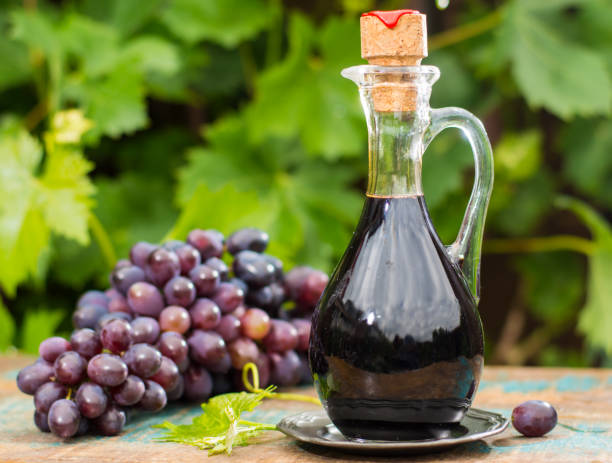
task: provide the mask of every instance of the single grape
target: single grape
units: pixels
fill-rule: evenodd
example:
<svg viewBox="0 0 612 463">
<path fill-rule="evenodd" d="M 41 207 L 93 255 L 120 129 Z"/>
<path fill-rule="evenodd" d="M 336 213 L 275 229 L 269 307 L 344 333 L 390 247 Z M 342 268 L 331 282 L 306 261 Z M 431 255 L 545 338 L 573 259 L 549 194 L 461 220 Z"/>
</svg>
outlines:
<svg viewBox="0 0 612 463">
<path fill-rule="evenodd" d="M 107 297 L 109 302 L 109 304 L 112 299 L 122 296 L 122 293 L 121 293 L 114 288 L 110 288 L 104 291 L 104 293 Z M 128 261 L 128 265 L 131 266 L 131 262 Z M 119 268 L 116 265 L 115 269 Z"/>
<path fill-rule="evenodd" d="M 213 383 L 211 395 L 215 396 L 216 395 L 232 392 L 233 388 L 233 384 L 228 375 L 224 374 L 213 374 L 212 377 L 212 383 Z"/>
<path fill-rule="evenodd" d="M 154 251 L 157 247 L 151 243 L 145 242 L 138 242 L 133 245 L 130 251 L 130 259 L 133 264 L 142 268 L 146 265 L 149 254 Z"/>
<path fill-rule="evenodd" d="M 184 397 L 191 401 L 200 402 L 200 403 L 206 401 L 209 397 L 212 391 L 213 384 L 212 383 L 212 379 L 208 371 L 204 368 L 197 365 L 191 365 L 184 375 Z"/>
<path fill-rule="evenodd" d="M 20 391 L 29 395 L 34 395 L 37 389 L 45 383 L 51 380 L 54 375 L 54 369 L 53 365 L 43 360 L 41 361 L 25 367 L 21 370 L 19 372 L 17 376 L 17 385 Z"/>
<path fill-rule="evenodd" d="M 78 329 L 83 328 L 90 328 L 92 329 L 96 327 L 97 323 L 101 317 L 108 313 L 108 307 L 97 304 L 87 304 L 78 308 L 73 314 L 72 318 L 73 326 Z"/>
<path fill-rule="evenodd" d="M 267 233 L 255 228 L 244 228 L 235 232 L 228 237 L 226 245 L 229 253 L 233 255 L 245 250 L 251 250 L 259 253 L 265 250 L 269 241 L 269 237 Z"/>
<path fill-rule="evenodd" d="M 128 303 L 133 312 L 142 315 L 154 317 L 158 317 L 164 306 L 164 302 L 161 294 L 155 286 L 146 282 L 138 282 L 131 286 L 128 291 L 127 297 Z"/>
<path fill-rule="evenodd" d="M 240 320 L 236 317 L 230 314 L 222 316 L 219 323 L 215 329 L 222 337 L 227 344 L 241 336 L 241 324 Z"/>
<path fill-rule="evenodd" d="M 183 396 L 184 390 L 184 380 L 183 375 L 179 375 L 178 380 L 174 388 L 166 392 L 168 402 L 169 401 L 174 401 L 179 399 Z"/>
<path fill-rule="evenodd" d="M 140 343 L 155 344 L 160 334 L 160 329 L 158 321 L 150 317 L 138 317 L 131 322 L 132 330 L 132 339 L 134 344 Z"/>
<path fill-rule="evenodd" d="M 296 328 L 289 322 L 281 320 L 273 319 L 271 322 L 270 330 L 263 340 L 263 344 L 265 347 L 267 352 L 283 352 L 295 349 L 298 344 L 298 333 Z"/>
<path fill-rule="evenodd" d="M 157 383 L 151 380 L 145 380 L 145 392 L 139 404 L 141 408 L 147 411 L 157 412 L 165 407 L 167 402 L 167 396 L 165 390 Z"/>
<path fill-rule="evenodd" d="M 206 367 L 215 365 L 222 360 L 227 351 L 225 343 L 222 337 L 217 333 L 210 331 L 195 330 L 188 339 L 189 351 L 192 360 Z"/>
<path fill-rule="evenodd" d="M 269 285 L 258 288 L 253 288 L 248 291 L 246 301 L 253 306 L 264 309 L 271 314 L 276 315 L 280 306 L 285 301 L 285 291 L 283 286 L 276 282 L 274 282 Z"/>
<path fill-rule="evenodd" d="M 313 382 L 312 374 L 310 370 L 308 358 L 307 358 L 306 354 L 300 353 L 298 354 L 300 361 L 300 366 L 299 370 L 300 374 L 300 384 L 312 384 Z"/>
<path fill-rule="evenodd" d="M 76 306 L 77 309 L 82 307 L 86 305 L 99 305 L 105 307 L 108 303 L 109 299 L 105 293 L 101 291 L 95 290 L 91 290 L 84 293 L 78 300 Z"/>
<path fill-rule="evenodd" d="M 102 316 L 98 321 L 95 328 L 96 332 L 100 333 L 103 327 L 107 324 L 116 320 L 121 320 L 131 322 L 132 318 L 130 314 L 123 312 L 114 312 L 112 313 L 108 313 Z"/>
<path fill-rule="evenodd" d="M 160 369 L 153 375 L 149 379 L 156 382 L 162 386 L 165 391 L 169 391 L 173 389 L 177 384 L 180 373 L 175 363 L 170 359 L 168 357 L 162 356 L 162 360 Z"/>
<path fill-rule="evenodd" d="M 239 319 L 240 319 L 245 315 L 247 308 L 243 305 L 241 305 L 232 311 L 227 314 L 230 315 L 231 315 Z"/>
<path fill-rule="evenodd" d="M 157 373 L 161 366 L 162 360 L 162 355 L 157 349 L 150 345 L 142 343 L 131 345 L 131 347 L 123 354 L 123 360 L 130 372 L 142 378 L 147 378 Z"/>
<path fill-rule="evenodd" d="M 180 265 L 178 257 L 174 252 L 162 248 L 158 248 L 149 255 L 145 269 L 146 276 L 149 281 L 158 287 L 162 287 L 172 278 L 180 274 Z"/>
<path fill-rule="evenodd" d="M 123 383 L 111 389 L 110 391 L 112 399 L 119 405 L 124 406 L 130 406 L 139 402 L 143 397 L 145 390 L 145 385 L 142 379 L 134 375 L 129 375 Z"/>
<path fill-rule="evenodd" d="M 85 327 L 84 329 L 76 330 L 71 334 L 70 342 L 73 350 L 78 353 L 86 359 L 89 359 L 102 351 L 102 346 L 98 334 L 93 330 Z"/>
<path fill-rule="evenodd" d="M 120 357 L 112 354 L 103 353 L 95 356 L 90 360 L 87 369 L 87 374 L 90 379 L 91 380 L 102 386 L 117 386 L 123 382 L 128 377 L 128 367 Z"/>
<path fill-rule="evenodd" d="M 246 295 L 249 291 L 249 287 L 247 283 L 241 279 L 236 277 L 228 279 L 228 283 L 229 283 L 233 284 L 242 290 L 245 294 Z"/>
<path fill-rule="evenodd" d="M 178 276 L 169 280 L 164 287 L 164 294 L 168 305 L 176 305 L 184 307 L 189 307 L 195 299 L 196 295 L 196 289 L 194 283 L 186 277 Z"/>
<path fill-rule="evenodd" d="M 99 434 L 107 436 L 113 436 L 120 433 L 125 425 L 127 418 L 125 412 L 115 405 L 110 405 L 102 414 L 93 421 L 93 425 Z"/>
<path fill-rule="evenodd" d="M 216 328 L 219 324 L 221 320 L 221 311 L 214 301 L 206 298 L 198 298 L 189 309 L 189 313 L 191 320 L 191 324 L 194 329 L 209 330 Z"/>
<path fill-rule="evenodd" d="M 221 283 L 214 294 L 211 299 L 218 305 L 222 313 L 228 313 L 234 310 L 243 303 L 244 297 L 244 292 L 238 287 L 230 283 Z"/>
<path fill-rule="evenodd" d="M 551 431 L 557 424 L 557 412 L 548 402 L 536 400 L 530 400 L 521 404 L 514 408 L 511 419 L 513 425 L 517 431 L 527 437 L 539 437 L 544 435 Z"/>
<path fill-rule="evenodd" d="M 35 411 L 34 414 L 34 422 L 38 429 L 43 432 L 51 432 L 48 423 L 48 415 L 37 411 Z"/>
<path fill-rule="evenodd" d="M 39 346 L 39 356 L 48 362 L 53 363 L 57 358 L 61 354 L 68 351 L 72 350 L 71 344 L 66 340 L 60 337 L 51 337 L 41 342 Z"/>
<path fill-rule="evenodd" d="M 39 387 L 34 394 L 34 402 L 35 408 L 39 413 L 46 414 L 48 413 L 51 406 L 54 402 L 60 399 L 66 398 L 68 391 L 64 385 L 56 382 L 47 382 Z"/>
<path fill-rule="evenodd" d="M 219 273 L 219 277 L 221 281 L 227 281 L 229 274 L 229 269 L 225 262 L 219 258 L 215 257 L 211 257 L 204 262 L 204 266 L 205 265 L 215 270 Z"/>
<path fill-rule="evenodd" d="M 218 270 L 207 265 L 198 265 L 189 272 L 189 277 L 195 287 L 198 296 L 210 296 L 215 292 L 220 282 L 220 275 Z"/>
<path fill-rule="evenodd" d="M 295 351 L 290 350 L 283 353 L 277 353 L 275 352 L 268 354 L 271 366 L 270 379 L 273 384 L 283 387 L 293 386 L 299 383 L 301 376 L 301 363 L 299 357 Z"/>
<path fill-rule="evenodd" d="M 84 379 L 87 366 L 87 361 L 75 351 L 68 351 L 60 355 L 54 362 L 54 375 L 57 381 L 66 385 L 75 385 L 79 383 Z"/>
<path fill-rule="evenodd" d="M 231 357 L 227 351 L 226 351 L 224 355 L 217 361 L 213 363 L 209 363 L 206 367 L 211 373 L 226 373 L 230 370 L 232 366 Z"/>
<path fill-rule="evenodd" d="M 131 265 L 114 270 L 111 274 L 110 278 L 112 286 L 123 295 L 125 295 L 131 286 L 135 283 L 145 281 L 145 272 L 139 267 L 135 265 Z"/>
<path fill-rule="evenodd" d="M 106 410 L 108 402 L 108 398 L 103 388 L 99 385 L 92 382 L 84 382 L 78 389 L 75 396 L 75 401 L 82 416 L 89 418 L 95 418 L 101 415 Z"/>
<path fill-rule="evenodd" d="M 183 275 L 189 275 L 192 269 L 201 264 L 201 256 L 198 250 L 194 247 L 188 244 L 183 243 L 181 246 L 174 250 L 178 257 L 182 276 Z"/>
<path fill-rule="evenodd" d="M 223 235 L 219 232 L 215 230 L 208 230 L 194 229 L 188 234 L 187 243 L 196 248 L 200 252 L 202 259 L 207 259 L 213 257 L 221 257 L 223 250 Z"/>
<path fill-rule="evenodd" d="M 48 416 L 48 425 L 51 432 L 60 437 L 67 438 L 76 434 L 79 428 L 80 414 L 76 405 L 73 401 L 66 399 L 61 399 L 54 402 L 49 411 Z"/>
<path fill-rule="evenodd" d="M 275 277 L 275 268 L 265 257 L 253 251 L 245 250 L 236 254 L 233 264 L 233 270 L 236 276 L 252 287 L 258 287 L 265 286 L 273 282 Z"/>
<path fill-rule="evenodd" d="M 130 314 L 131 310 L 128 303 L 126 298 L 122 294 L 112 298 L 111 299 L 108 305 L 108 311 L 111 313 L 121 312 Z"/>
<path fill-rule="evenodd" d="M 185 308 L 175 305 L 167 306 L 160 314 L 159 321 L 160 326 L 163 331 L 171 331 L 183 334 L 189 330 L 191 323 L 190 314 Z"/>
<path fill-rule="evenodd" d="M 227 349 L 230 355 L 232 366 L 234 368 L 240 370 L 249 362 L 255 362 L 259 354 L 259 350 L 256 344 L 251 339 L 242 337 L 230 342 Z"/>
<path fill-rule="evenodd" d="M 187 342 L 181 334 L 170 331 L 162 334 L 157 344 L 157 348 L 162 355 L 167 357 L 174 361 L 177 365 L 182 364 L 187 357 L 189 350 Z"/>
<path fill-rule="evenodd" d="M 295 301 L 298 307 L 308 311 L 313 310 L 320 298 L 329 281 L 329 277 L 323 272 L 315 270 L 307 276 L 303 284 L 298 297 Z"/>
<path fill-rule="evenodd" d="M 182 241 L 178 240 L 171 240 L 164 242 L 161 247 L 164 249 L 171 251 L 175 251 L 186 244 Z"/>
<path fill-rule="evenodd" d="M 119 259 L 113 268 L 113 270 L 119 270 L 117 269 L 128 267 L 133 265 L 133 263 L 128 259 Z M 108 293 L 106 289 L 105 294 L 110 297 L 111 297 Z"/>
<path fill-rule="evenodd" d="M 296 328 L 298 339 L 297 347 L 295 348 L 297 351 L 304 352 L 308 350 L 309 346 L 309 342 L 311 326 L 311 322 L 309 320 L 296 318 L 296 319 L 291 320 L 291 324 Z"/>
<path fill-rule="evenodd" d="M 179 370 L 179 372 L 183 373 L 188 369 L 191 364 L 191 362 L 189 356 L 187 355 L 183 360 L 177 363 L 177 366 Z"/>
<path fill-rule="evenodd" d="M 247 310 L 243 317 L 240 319 L 242 332 L 243 335 L 255 340 L 263 339 L 268 333 L 271 327 L 271 323 L 269 315 L 263 310 L 256 308 L 252 308 Z"/>
<path fill-rule="evenodd" d="M 278 281 L 282 281 L 284 277 L 283 266 L 283 265 L 282 261 L 278 258 L 274 256 L 267 254 L 263 254 L 264 258 L 275 268 L 275 280 Z"/>
<path fill-rule="evenodd" d="M 118 354 L 128 349 L 132 341 L 131 338 L 132 327 L 128 321 L 117 319 L 105 324 L 102 328 L 100 334 L 100 339 L 104 348 L 113 353 Z"/>
</svg>

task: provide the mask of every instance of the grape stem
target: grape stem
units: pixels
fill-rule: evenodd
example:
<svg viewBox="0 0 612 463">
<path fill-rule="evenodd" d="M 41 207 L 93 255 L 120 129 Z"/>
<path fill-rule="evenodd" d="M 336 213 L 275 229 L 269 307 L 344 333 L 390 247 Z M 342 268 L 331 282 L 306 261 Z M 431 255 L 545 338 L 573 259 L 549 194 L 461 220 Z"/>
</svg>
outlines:
<svg viewBox="0 0 612 463">
<path fill-rule="evenodd" d="M 307 402 L 312 404 L 321 405 L 320 401 L 316 398 L 304 394 L 288 393 L 280 393 L 272 391 L 264 390 L 260 388 L 258 368 L 253 362 L 249 362 L 244 365 L 242 372 L 242 378 L 246 391 L 254 393 L 263 393 L 264 397 L 273 399 L 297 401 Z M 251 373 L 253 377 L 253 383 L 251 384 L 248 377 L 249 373 Z"/>
</svg>

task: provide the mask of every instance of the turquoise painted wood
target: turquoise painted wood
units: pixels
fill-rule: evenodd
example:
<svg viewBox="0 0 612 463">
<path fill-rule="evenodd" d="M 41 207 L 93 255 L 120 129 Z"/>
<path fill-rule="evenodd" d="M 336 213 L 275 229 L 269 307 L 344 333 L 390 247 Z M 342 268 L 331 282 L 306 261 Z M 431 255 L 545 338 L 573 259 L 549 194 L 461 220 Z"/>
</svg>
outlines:
<svg viewBox="0 0 612 463">
<path fill-rule="evenodd" d="M 513 407 L 524 400 L 537 399 L 550 401 L 557 409 L 560 423 L 548 436 L 541 438 L 524 438 L 511 428 L 496 437 L 459 447 L 444 453 L 409 457 L 409 461 L 422 462 L 466 462 L 483 461 L 532 463 L 537 462 L 569 462 L 612 463 L 612 370 L 593 370 L 487 367 L 476 398 L 475 406 L 499 412 L 509 417 Z M 98 463 L 189 462 L 207 460 L 206 453 L 187 446 L 156 442 L 154 438 L 160 434 L 150 426 L 167 419 L 176 423 L 189 422 L 199 411 L 199 406 L 172 405 L 161 413 L 152 415 L 141 414 L 134 417 L 122 435 L 111 438 L 90 436 L 64 441 L 38 431 L 32 421 L 33 410 L 32 397 L 21 394 L 14 385 L 17 370 L 33 360 L 19 356 L 0 357 L 0 462 L 94 462 Z M 298 444 L 280 433 L 270 432 L 258 440 L 256 445 L 235 449 L 231 456 L 214 456 L 210 462 L 232 461 L 239 462 L 291 462 L 300 463 L 342 461 L 374 462 L 388 460 L 381 457 L 350 455 Z M 285 415 L 316 407 L 310 404 L 268 401 L 252 414 L 250 419 L 266 422 L 277 422 Z M 389 458 L 388 461 L 407 461 L 408 458 Z M 304 389 L 305 393 L 313 393 L 312 389 Z"/>
</svg>

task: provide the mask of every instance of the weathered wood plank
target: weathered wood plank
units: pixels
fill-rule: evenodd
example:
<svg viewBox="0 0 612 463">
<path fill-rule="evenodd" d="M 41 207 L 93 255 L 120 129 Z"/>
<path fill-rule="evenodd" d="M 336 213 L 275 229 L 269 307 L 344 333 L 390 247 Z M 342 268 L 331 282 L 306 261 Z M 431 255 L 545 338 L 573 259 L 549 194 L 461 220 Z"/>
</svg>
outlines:
<svg viewBox="0 0 612 463">
<path fill-rule="evenodd" d="M 612 462 L 612 370 L 519 368 L 487 367 L 474 406 L 500 412 L 508 416 L 515 405 L 525 400 L 536 398 L 549 401 L 558 409 L 560 423 L 575 429 L 558 426 L 548 437 L 527 439 L 510 428 L 499 436 L 457 448 L 449 452 L 408 458 L 415 462 L 460 462 L 489 461 L 514 463 L 537 462 L 580 462 L 605 463 Z M 150 426 L 166 419 L 176 422 L 187 422 L 200 411 L 198 406 L 172 405 L 161 414 L 136 416 L 121 436 L 106 438 L 90 436 L 63 442 L 50 435 L 38 432 L 32 421 L 33 408 L 32 398 L 19 393 L 15 385 L 16 370 L 33 360 L 19 356 L 0 356 L 0 462 L 77 462 L 92 463 L 189 462 L 206 460 L 206 453 L 187 446 L 155 442 L 153 438 L 160 434 Z M 345 454 L 298 443 L 279 433 L 271 433 L 259 439 L 259 444 L 236 449 L 230 457 L 216 455 L 212 461 L 319 463 L 332 461 L 353 462 L 405 461 L 407 457 L 387 458 Z M 268 401 L 250 416 L 255 420 L 276 422 L 284 415 L 315 407 L 309 404 Z M 313 393 L 311 388 L 301 391 Z"/>
</svg>

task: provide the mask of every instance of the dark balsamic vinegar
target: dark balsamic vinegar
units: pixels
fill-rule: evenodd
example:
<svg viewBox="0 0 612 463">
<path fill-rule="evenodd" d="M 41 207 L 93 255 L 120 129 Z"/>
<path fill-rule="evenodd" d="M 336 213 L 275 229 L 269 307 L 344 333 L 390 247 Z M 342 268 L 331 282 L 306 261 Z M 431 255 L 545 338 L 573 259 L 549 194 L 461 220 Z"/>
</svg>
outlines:
<svg viewBox="0 0 612 463">
<path fill-rule="evenodd" d="M 330 418 L 344 435 L 356 438 L 389 440 L 430 439 L 460 434 L 462 428 L 458 423 L 468 409 L 479 382 L 483 361 L 483 335 L 476 304 L 460 270 L 451 260 L 433 228 L 422 196 L 404 197 L 368 197 L 355 233 L 320 302 L 313 320 L 309 355 L 316 388 Z"/>
</svg>

